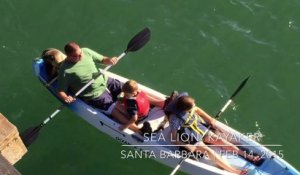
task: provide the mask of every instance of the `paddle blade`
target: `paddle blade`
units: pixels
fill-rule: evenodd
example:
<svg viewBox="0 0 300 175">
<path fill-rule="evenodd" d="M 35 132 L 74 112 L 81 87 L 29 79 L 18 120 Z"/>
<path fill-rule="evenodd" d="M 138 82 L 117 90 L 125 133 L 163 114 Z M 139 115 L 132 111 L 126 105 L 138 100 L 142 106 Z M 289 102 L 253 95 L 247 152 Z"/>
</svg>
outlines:
<svg viewBox="0 0 300 175">
<path fill-rule="evenodd" d="M 245 85 L 250 77 L 249 75 L 246 79 L 244 79 L 236 90 L 232 95 L 230 98 L 231 99 L 233 99 Z"/>
<path fill-rule="evenodd" d="M 129 52 L 133 52 L 138 50 L 142 48 L 150 39 L 151 33 L 150 29 L 146 27 L 147 28 L 145 28 L 133 37 L 128 44 L 125 53 Z"/>
<path fill-rule="evenodd" d="M 21 136 L 20 134 L 22 140 L 26 147 L 30 146 L 37 138 L 39 134 L 40 128 L 41 130 L 41 126 L 36 126 L 38 127 L 33 127 L 29 128 L 23 132 L 21 134 Z"/>
</svg>

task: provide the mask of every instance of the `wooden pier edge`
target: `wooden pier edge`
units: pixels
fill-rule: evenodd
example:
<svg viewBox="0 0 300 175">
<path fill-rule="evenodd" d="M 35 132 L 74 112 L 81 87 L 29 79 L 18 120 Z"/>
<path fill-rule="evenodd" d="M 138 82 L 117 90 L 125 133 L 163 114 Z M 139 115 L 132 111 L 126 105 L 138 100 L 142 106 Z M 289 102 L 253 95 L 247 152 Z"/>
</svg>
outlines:
<svg viewBox="0 0 300 175">
<path fill-rule="evenodd" d="M 0 153 L 0 175 L 22 175 L 17 171 L 19 170 L 16 170 L 14 166 L 12 166 Z"/>
<path fill-rule="evenodd" d="M 12 166 L 17 162 L 18 162 L 27 151 L 26 147 L 23 143 L 19 135 L 19 133 L 17 129 L 13 124 L 8 121 L 6 117 L 4 117 L 0 112 L 0 175 L 20 175 L 20 173 Z"/>
</svg>

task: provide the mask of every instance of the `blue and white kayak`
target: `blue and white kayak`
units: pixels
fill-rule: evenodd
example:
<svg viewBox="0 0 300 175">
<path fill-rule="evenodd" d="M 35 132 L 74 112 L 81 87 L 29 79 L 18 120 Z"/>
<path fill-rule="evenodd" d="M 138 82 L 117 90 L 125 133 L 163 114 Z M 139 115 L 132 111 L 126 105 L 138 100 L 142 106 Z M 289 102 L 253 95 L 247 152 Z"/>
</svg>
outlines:
<svg viewBox="0 0 300 175">
<path fill-rule="evenodd" d="M 74 103 L 67 105 L 67 107 L 91 125 L 110 136 L 117 141 L 121 142 L 122 146 L 131 147 L 133 151 L 131 155 L 136 155 L 141 156 L 140 153 L 154 159 L 159 162 L 173 168 L 181 161 L 184 156 L 179 150 L 178 146 L 171 144 L 170 131 L 168 123 L 164 126 L 164 130 L 159 131 L 151 135 L 153 137 L 144 137 L 135 133 L 128 129 L 122 131 L 118 129 L 120 125 L 119 123 L 110 118 L 104 113 L 101 110 L 93 108 L 78 98 Z M 280 152 L 276 154 L 264 146 L 226 125 L 218 121 L 216 125 L 218 130 L 222 131 L 222 138 L 225 134 L 239 137 L 234 140 L 234 144 L 239 145 L 249 152 L 261 155 L 264 160 L 260 165 L 256 165 L 239 156 L 233 154 L 227 153 L 221 156 L 233 166 L 238 169 L 248 169 L 248 175 L 299 175 L 299 172 L 283 159 Z M 233 175 L 233 174 L 217 167 L 213 161 L 204 156 L 201 158 L 186 158 L 179 169 L 185 173 L 197 175 Z M 49 86 L 45 86 L 52 80 L 49 80 L 45 70 L 44 62 L 40 57 L 34 60 L 33 65 L 35 74 L 44 86 L 57 98 L 55 91 L 56 81 Z M 156 130 L 165 118 L 165 114 L 163 110 L 155 107 L 153 107 L 145 121 L 148 121 L 153 129 Z M 157 98 L 163 100 L 167 96 L 142 85 L 139 85 L 139 88 Z M 125 78 L 110 72 L 105 72 L 108 76 L 120 80 L 122 83 L 128 80 Z M 222 152 L 222 148 L 217 146 L 210 145 L 210 147 L 220 154 Z M 127 156 L 125 154 L 120 156 Z"/>
</svg>

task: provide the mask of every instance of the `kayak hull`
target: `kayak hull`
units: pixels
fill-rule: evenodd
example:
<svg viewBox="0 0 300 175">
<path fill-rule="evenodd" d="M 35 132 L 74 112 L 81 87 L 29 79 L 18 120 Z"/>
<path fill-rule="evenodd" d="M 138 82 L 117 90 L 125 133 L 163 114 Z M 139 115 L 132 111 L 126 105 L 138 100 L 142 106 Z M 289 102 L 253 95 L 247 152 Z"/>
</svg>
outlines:
<svg viewBox="0 0 300 175">
<path fill-rule="evenodd" d="M 74 103 L 66 105 L 67 107 L 87 122 L 102 132 L 105 133 L 121 143 L 125 147 L 131 147 L 136 153 L 143 152 L 144 158 L 151 158 L 161 163 L 173 168 L 182 160 L 181 154 L 178 154 L 178 147 L 170 143 L 168 123 L 164 130 L 158 132 L 154 135 L 156 139 L 150 140 L 151 139 L 134 133 L 128 129 L 121 131 L 118 129 L 120 125 L 119 123 L 113 120 L 100 110 L 90 106 L 78 98 Z M 244 169 L 248 169 L 248 174 L 273 175 L 293 175 L 300 174 L 298 171 L 276 154 L 272 154 L 270 157 L 266 157 L 263 163 L 259 166 L 254 165 L 243 158 L 238 158 L 232 159 L 227 155 L 222 157 L 225 159 L 232 165 L 237 168 Z M 180 170 L 189 174 L 216 175 L 222 174 L 225 175 L 232 175 L 232 173 L 223 170 L 217 167 L 213 161 L 205 158 L 202 158 L 197 160 L 191 159 L 185 159 L 180 168 Z M 38 58 L 33 61 L 33 66 L 35 74 L 46 88 L 59 100 L 55 92 L 56 82 L 48 86 L 45 85 L 50 81 L 47 76 L 42 58 Z M 242 145 L 254 152 L 262 154 L 263 153 L 272 153 L 271 151 L 253 140 L 244 138 L 236 144 Z M 150 123 L 154 131 L 164 119 L 165 117 L 163 110 L 156 108 L 151 109 L 150 113 L 146 120 Z M 157 98 L 158 99 L 165 99 L 165 95 L 161 93 L 140 84 L 139 88 Z M 242 134 L 226 125 L 220 122 L 217 122 L 217 128 L 226 133 Z M 124 83 L 127 79 L 123 77 L 107 71 L 108 76 L 119 80 Z M 126 158 L 127 153 L 121 154 L 120 157 Z M 211 147 L 218 151 L 221 149 L 217 147 Z"/>
</svg>

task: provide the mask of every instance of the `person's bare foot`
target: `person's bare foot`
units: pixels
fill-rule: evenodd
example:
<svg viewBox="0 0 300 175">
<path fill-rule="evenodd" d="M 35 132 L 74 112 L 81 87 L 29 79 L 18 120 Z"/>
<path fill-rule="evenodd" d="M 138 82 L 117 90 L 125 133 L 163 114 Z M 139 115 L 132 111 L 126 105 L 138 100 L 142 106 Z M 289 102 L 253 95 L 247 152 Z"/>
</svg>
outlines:
<svg viewBox="0 0 300 175">
<path fill-rule="evenodd" d="M 261 159 L 261 157 L 259 156 L 253 156 L 255 157 L 251 160 L 255 163 L 256 163 L 260 161 Z"/>
<path fill-rule="evenodd" d="M 249 158 L 249 162 L 250 161 L 254 164 L 258 164 L 261 160 L 262 159 L 261 156 L 255 155 L 257 156 L 251 155 L 253 156 L 249 156 L 248 160 Z"/>
<path fill-rule="evenodd" d="M 248 153 L 246 157 L 245 157 L 247 160 L 252 162 L 255 163 L 261 160 L 261 156 L 257 155 L 249 154 Z"/>
<path fill-rule="evenodd" d="M 239 170 L 235 169 L 237 170 L 231 172 L 239 175 L 245 175 L 249 172 L 248 171 L 247 169 Z"/>
<path fill-rule="evenodd" d="M 242 170 L 241 170 L 239 174 L 240 175 L 246 175 L 248 172 L 248 170 L 246 169 Z"/>
</svg>

